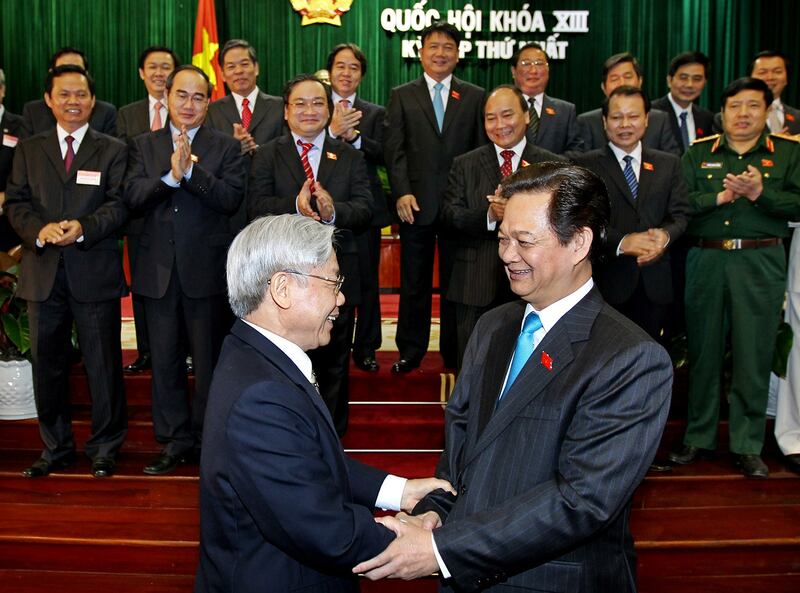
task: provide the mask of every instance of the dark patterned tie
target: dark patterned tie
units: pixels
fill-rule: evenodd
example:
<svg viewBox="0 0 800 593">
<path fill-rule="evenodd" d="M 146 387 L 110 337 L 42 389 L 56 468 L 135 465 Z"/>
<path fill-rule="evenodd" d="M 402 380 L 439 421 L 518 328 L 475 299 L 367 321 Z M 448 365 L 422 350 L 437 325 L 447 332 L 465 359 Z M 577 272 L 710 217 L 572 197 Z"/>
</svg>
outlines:
<svg viewBox="0 0 800 593">
<path fill-rule="evenodd" d="M 500 167 L 501 177 L 504 178 L 512 174 L 513 170 L 512 159 L 515 154 L 513 150 L 504 150 L 499 153 L 503 157 L 503 162 Z"/>
<path fill-rule="evenodd" d="M 679 117 L 680 121 L 680 128 L 681 138 L 683 145 L 684 150 L 688 149 L 690 143 L 689 139 L 687 119 L 688 115 L 687 111 L 682 111 Z"/>
<path fill-rule="evenodd" d="M 635 174 L 633 170 L 632 163 L 633 157 L 627 154 L 623 159 L 626 164 L 624 170 L 624 176 L 630 189 L 632 195 L 634 199 L 637 199 L 638 193 L 638 183 Z"/>
<path fill-rule="evenodd" d="M 65 139 L 67 144 L 67 148 L 64 159 L 65 171 L 69 174 L 75 155 L 73 148 L 74 137 L 68 135 Z"/>
<path fill-rule="evenodd" d="M 536 138 L 540 124 L 540 118 L 536 110 L 535 105 L 535 101 L 533 97 L 528 100 L 530 106 L 529 111 L 530 120 L 528 128 L 532 138 Z"/>
<path fill-rule="evenodd" d="M 242 102 L 242 110 L 241 117 L 242 125 L 244 129 L 248 129 L 251 122 L 252 117 L 252 113 L 249 106 L 249 101 L 246 97 Z"/>
<path fill-rule="evenodd" d="M 313 194 L 314 188 L 314 174 L 308 158 L 308 152 L 315 146 L 311 143 L 304 142 L 298 138 L 297 143 L 302 149 L 302 152 L 300 156 L 305 175 L 310 182 L 310 190 Z"/>
</svg>

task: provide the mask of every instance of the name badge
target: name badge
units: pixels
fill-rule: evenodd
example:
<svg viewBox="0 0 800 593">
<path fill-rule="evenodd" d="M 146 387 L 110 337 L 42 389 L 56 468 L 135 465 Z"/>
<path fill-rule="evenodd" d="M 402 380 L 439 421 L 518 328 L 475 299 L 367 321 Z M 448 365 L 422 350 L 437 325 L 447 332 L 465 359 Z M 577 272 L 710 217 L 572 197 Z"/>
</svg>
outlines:
<svg viewBox="0 0 800 593">
<path fill-rule="evenodd" d="M 77 175 L 76 183 L 82 185 L 87 185 L 100 186 L 101 182 L 101 172 L 97 171 L 78 170 Z"/>
<path fill-rule="evenodd" d="M 12 148 L 16 147 L 19 140 L 18 137 L 14 136 L 10 134 L 4 133 L 3 136 L 3 140 L 2 145 L 6 147 Z"/>
<path fill-rule="evenodd" d="M 724 166 L 722 162 L 702 162 L 701 164 L 701 168 L 704 169 L 720 169 Z"/>
</svg>

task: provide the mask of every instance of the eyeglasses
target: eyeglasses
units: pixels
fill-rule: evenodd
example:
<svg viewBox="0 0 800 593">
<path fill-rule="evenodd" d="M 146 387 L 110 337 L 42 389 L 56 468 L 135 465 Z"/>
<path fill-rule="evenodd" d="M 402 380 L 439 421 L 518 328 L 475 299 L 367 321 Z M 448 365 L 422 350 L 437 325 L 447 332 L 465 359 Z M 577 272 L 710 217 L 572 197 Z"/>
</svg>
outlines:
<svg viewBox="0 0 800 593">
<path fill-rule="evenodd" d="M 283 270 L 283 272 L 296 275 L 318 279 L 331 284 L 334 285 L 334 295 L 338 295 L 340 292 L 345 279 L 344 275 L 339 274 L 336 279 L 333 279 L 317 275 L 305 273 L 293 270 Z"/>
<path fill-rule="evenodd" d="M 529 68 L 534 67 L 538 69 L 542 69 L 548 67 L 548 62 L 541 60 L 520 60 L 517 65 L 522 68 Z"/>
</svg>

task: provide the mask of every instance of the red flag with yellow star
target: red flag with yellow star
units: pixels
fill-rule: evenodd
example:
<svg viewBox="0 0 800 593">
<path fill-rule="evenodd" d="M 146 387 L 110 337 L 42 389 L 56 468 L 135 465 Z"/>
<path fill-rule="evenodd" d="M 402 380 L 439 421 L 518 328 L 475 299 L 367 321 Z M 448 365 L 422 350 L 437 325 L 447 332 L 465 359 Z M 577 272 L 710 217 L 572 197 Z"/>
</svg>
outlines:
<svg viewBox="0 0 800 593">
<path fill-rule="evenodd" d="M 207 74 L 213 86 L 211 101 L 225 97 L 224 85 L 218 59 L 219 40 L 217 29 L 214 0 L 198 0 L 197 16 L 193 48 L 192 64 L 198 67 Z"/>
</svg>

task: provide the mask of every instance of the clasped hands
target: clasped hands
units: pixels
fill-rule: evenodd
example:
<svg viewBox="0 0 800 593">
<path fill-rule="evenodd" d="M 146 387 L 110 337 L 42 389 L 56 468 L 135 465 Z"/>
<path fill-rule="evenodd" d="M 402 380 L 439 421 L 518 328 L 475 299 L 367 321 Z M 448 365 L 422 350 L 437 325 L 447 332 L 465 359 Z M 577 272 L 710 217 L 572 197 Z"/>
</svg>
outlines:
<svg viewBox="0 0 800 593">
<path fill-rule="evenodd" d="M 341 103 L 337 103 L 334 108 L 329 127 L 331 135 L 338 138 L 341 138 L 349 142 L 354 142 L 360 133 L 356 128 L 359 124 L 363 115 L 360 110 L 350 107 L 344 107 Z"/>
<path fill-rule="evenodd" d="M 724 190 L 718 193 L 716 201 L 717 205 L 721 205 L 733 202 L 740 197 L 744 197 L 754 203 L 760 196 L 763 191 L 763 181 L 761 173 L 755 166 L 748 165 L 747 170 L 738 175 L 727 174 L 723 181 Z"/>
<path fill-rule="evenodd" d="M 241 142 L 241 154 L 244 155 L 254 152 L 258 147 L 258 146 L 253 137 L 242 124 L 236 123 L 233 126 L 233 137 Z"/>
<path fill-rule="evenodd" d="M 48 223 L 40 229 L 37 238 L 40 244 L 44 246 L 48 243 L 63 247 L 76 242 L 83 234 L 83 230 L 79 221 L 74 219 Z"/>
<path fill-rule="evenodd" d="M 180 133 L 173 136 L 173 140 L 175 144 L 175 149 L 171 156 L 171 173 L 174 180 L 179 183 L 185 177 L 192 165 L 191 152 L 191 146 L 186 127 L 182 126 Z"/>
<path fill-rule="evenodd" d="M 651 228 L 646 231 L 630 233 L 624 236 L 621 242 L 620 248 L 623 254 L 629 256 L 636 256 L 638 266 L 644 266 L 654 262 L 662 256 L 669 242 L 669 236 L 667 232 L 659 228 Z"/>
<path fill-rule="evenodd" d="M 488 215 L 488 219 L 490 223 L 502 222 L 504 215 L 505 206 L 508 200 L 501 195 L 501 186 L 498 185 L 494 194 L 492 195 L 487 195 L 486 198 L 489 204 Z"/>
<path fill-rule="evenodd" d="M 382 552 L 373 558 L 360 563 L 352 569 L 354 574 L 362 574 L 371 580 L 386 578 L 400 578 L 408 580 L 430 575 L 439 570 L 434 552 L 431 531 L 442 525 L 441 518 L 433 510 L 415 517 L 402 512 L 394 516 L 379 517 L 374 520 L 395 533 L 396 539 Z M 432 478 L 416 480 L 408 480 L 403 495 L 401 506 L 404 511 L 411 511 L 421 499 L 432 490 L 442 489 L 455 495 L 455 491 L 448 481 Z"/>
<path fill-rule="evenodd" d="M 304 216 L 309 217 L 319 222 L 329 223 L 333 220 L 335 212 L 333 199 L 329 192 L 325 190 L 321 183 L 317 180 L 313 182 L 307 179 L 304 183 L 296 199 L 296 205 L 299 213 Z M 311 202 L 312 196 L 316 199 L 316 211 Z"/>
</svg>

